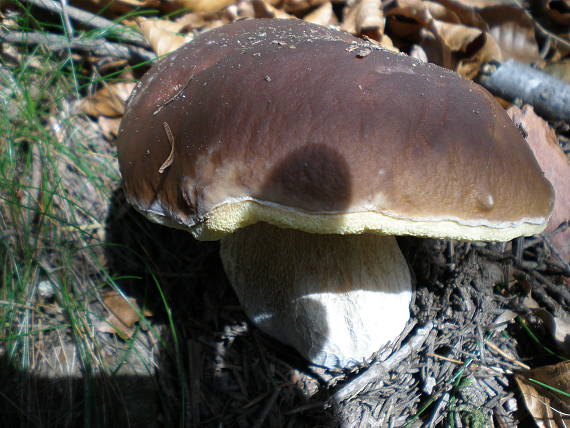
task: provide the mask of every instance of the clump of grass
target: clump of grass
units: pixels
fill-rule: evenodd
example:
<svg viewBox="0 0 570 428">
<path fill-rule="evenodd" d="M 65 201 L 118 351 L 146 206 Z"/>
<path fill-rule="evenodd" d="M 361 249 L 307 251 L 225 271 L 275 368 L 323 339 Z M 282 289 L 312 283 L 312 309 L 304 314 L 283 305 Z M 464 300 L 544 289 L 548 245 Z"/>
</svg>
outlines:
<svg viewBox="0 0 570 428">
<path fill-rule="evenodd" d="M 56 55 L 37 46 L 11 51 L 10 57 L 0 69 L 0 249 L 0 403 L 0 426 L 32 426 L 107 426 L 115 417 L 132 419 L 123 386 L 110 373 L 121 373 L 122 363 L 139 360 L 142 367 L 152 374 L 152 355 L 138 333 L 126 342 L 96 333 L 95 324 L 102 321 L 101 291 L 118 285 L 105 266 L 105 223 L 113 193 L 120 184 L 113 147 L 105 141 L 92 121 L 73 112 L 74 103 L 80 96 L 80 66 L 71 61 L 71 53 Z M 26 11 L 14 17 L 12 26 L 44 32 L 46 27 Z"/>
</svg>

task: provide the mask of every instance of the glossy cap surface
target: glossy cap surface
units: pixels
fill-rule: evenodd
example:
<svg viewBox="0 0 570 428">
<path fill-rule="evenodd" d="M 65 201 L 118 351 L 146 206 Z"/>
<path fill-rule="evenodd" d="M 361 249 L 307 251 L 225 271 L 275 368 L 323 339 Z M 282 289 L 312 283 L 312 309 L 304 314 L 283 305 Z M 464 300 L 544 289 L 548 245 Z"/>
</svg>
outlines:
<svg viewBox="0 0 570 428">
<path fill-rule="evenodd" d="M 521 134 L 492 96 L 479 86 L 447 70 L 391 52 L 347 34 L 298 20 L 245 20 L 208 31 L 160 61 L 143 77 L 128 105 L 118 140 L 120 167 L 128 200 L 140 211 L 158 222 L 190 230 L 197 239 L 217 239 L 239 228 L 262 221 L 307 232 L 353 234 L 368 232 L 475 240 L 505 240 L 542 231 L 553 206 L 553 192 Z"/>
</svg>

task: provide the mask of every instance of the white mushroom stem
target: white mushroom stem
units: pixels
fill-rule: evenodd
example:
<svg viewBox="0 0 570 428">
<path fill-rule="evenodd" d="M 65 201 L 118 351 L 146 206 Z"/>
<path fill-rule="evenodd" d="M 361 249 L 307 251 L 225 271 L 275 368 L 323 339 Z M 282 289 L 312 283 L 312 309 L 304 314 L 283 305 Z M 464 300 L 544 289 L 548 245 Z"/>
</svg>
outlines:
<svg viewBox="0 0 570 428">
<path fill-rule="evenodd" d="M 293 347 L 312 363 L 328 367 L 350 367 L 369 357 L 383 345 L 398 338 L 409 318 L 409 308 L 412 292 L 412 284 L 409 269 L 394 237 L 370 234 L 360 235 L 320 235 L 279 228 L 264 223 L 260 223 L 238 231 L 221 241 L 221 255 L 225 270 L 247 315 L 264 332 Z"/>
</svg>

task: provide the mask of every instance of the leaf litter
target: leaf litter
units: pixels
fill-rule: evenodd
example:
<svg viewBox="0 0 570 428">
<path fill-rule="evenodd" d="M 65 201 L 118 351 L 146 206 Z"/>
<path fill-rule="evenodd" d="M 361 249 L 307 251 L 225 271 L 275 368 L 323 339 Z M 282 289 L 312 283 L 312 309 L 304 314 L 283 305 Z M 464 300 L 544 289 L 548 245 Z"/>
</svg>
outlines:
<svg viewBox="0 0 570 428">
<path fill-rule="evenodd" d="M 529 378 L 568 392 L 566 363 L 553 364 L 552 355 L 527 337 L 517 314 L 523 314 L 549 348 L 567 357 L 569 269 L 552 251 L 565 255 L 568 229 L 558 230 L 555 226 L 568 220 L 566 199 L 559 197 L 549 234 L 502 245 L 402 238 L 400 243 L 415 273 L 418 285 L 406 338 L 378 352 L 374 358 L 351 372 L 329 371 L 304 363 L 289 349 L 251 328 L 221 270 L 216 243 L 197 243 L 183 233 L 147 223 L 126 204 L 116 181 L 105 181 L 114 191 L 112 200 L 104 201 L 95 190 L 80 195 L 71 190 L 67 197 L 90 209 L 95 206 L 100 225 L 85 217 L 81 227 L 94 229 L 108 246 L 98 255 L 125 293 L 126 298 L 107 288 L 90 305 L 96 331 L 111 365 L 120 358 L 134 332 L 138 350 L 156 371 L 139 367 L 130 373 L 153 373 L 159 384 L 141 379 L 136 388 L 148 397 L 140 401 L 158 415 L 157 424 L 175 424 L 184 414 L 190 426 L 408 426 L 452 424 L 465 427 L 481 421 L 509 427 L 532 418 L 539 424 L 545 419 L 565 422 L 567 410 Z M 570 50 L 557 37 L 569 36 L 563 27 L 539 27 L 537 17 L 562 26 L 568 11 L 543 0 L 533 16 L 517 2 L 444 0 L 431 2 L 414 0 L 329 2 L 325 1 L 222 1 L 179 0 L 168 2 L 130 0 L 111 3 L 103 12 L 112 18 L 139 7 L 159 9 L 158 16 L 121 20 L 124 26 L 138 26 L 156 55 L 164 55 L 201 32 L 237 19 L 267 17 L 300 18 L 340 27 L 356 35 L 374 39 L 389 48 L 407 52 L 456 71 L 469 78 L 476 78 L 485 63 L 511 58 L 545 67 L 564 61 Z M 133 82 L 106 83 L 78 103 L 83 112 L 98 120 L 74 123 L 82 129 L 94 126 L 100 133 L 93 151 L 108 154 L 114 151 L 105 140 L 114 138 Z M 557 148 L 561 137 L 525 106 L 517 117 L 546 172 L 561 165 L 550 177 L 558 194 L 568 194 L 567 166 L 568 154 Z M 435 321 L 420 349 L 368 382 L 361 390 L 340 401 L 332 399 L 336 391 L 348 389 L 358 374 L 384 363 L 431 321 Z M 51 343 L 59 360 L 78 368 L 78 358 L 69 333 L 42 332 L 43 346 Z M 84 177 L 62 157 L 60 170 L 68 177 L 70 189 L 78 188 Z M 74 132 L 67 119 L 53 117 L 51 128 L 63 142 Z M 57 301 L 44 302 L 44 321 L 65 319 Z M 511 380 L 514 372 L 530 414 L 522 413 L 522 403 L 517 406 Z M 140 315 L 156 315 L 144 322 L 163 334 L 161 339 L 138 327 Z M 103 57 L 75 57 L 97 69 L 110 64 Z M 182 7 L 190 11 L 170 19 L 161 15 Z M 178 342 L 181 365 L 173 359 L 170 349 Z M 100 9 L 98 0 L 84 0 L 87 10 Z M 168 311 L 156 289 L 156 281 L 163 285 Z M 2 49 L 18 60 L 14 46 L 5 44 Z M 169 329 L 167 313 L 173 313 L 175 330 Z M 167 348 L 156 348 L 157 339 L 166 341 Z M 91 276 L 101 274 L 90 264 Z M 527 396 L 539 399 L 529 406 Z M 133 368 L 136 359 L 126 357 Z M 141 312 L 137 302 L 148 308 Z M 528 366 L 540 368 L 519 371 Z"/>
</svg>

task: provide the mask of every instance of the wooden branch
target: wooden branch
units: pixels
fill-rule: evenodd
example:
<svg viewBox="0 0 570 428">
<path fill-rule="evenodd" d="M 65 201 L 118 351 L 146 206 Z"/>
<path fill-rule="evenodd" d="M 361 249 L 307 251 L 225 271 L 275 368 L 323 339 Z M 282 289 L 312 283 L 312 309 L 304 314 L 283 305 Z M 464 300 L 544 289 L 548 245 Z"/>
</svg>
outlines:
<svg viewBox="0 0 570 428">
<path fill-rule="evenodd" d="M 69 49 L 87 52 L 97 56 L 109 56 L 121 59 L 130 59 L 134 58 L 147 61 L 156 58 L 156 55 L 152 52 L 139 47 L 127 46 L 121 44 L 108 42 L 101 39 L 93 40 L 85 40 L 77 39 L 69 41 L 65 36 L 47 33 L 25 32 L 9 31 L 11 32 L 0 32 L 0 42 L 23 44 L 39 44 L 50 50 L 59 51 Z"/>
<path fill-rule="evenodd" d="M 108 34 L 114 38 L 122 40 L 147 49 L 149 46 L 142 34 L 128 27 L 90 12 L 65 4 L 65 11 L 59 3 L 52 0 L 25 0 L 26 3 L 54 12 L 60 14 L 66 13 L 72 19 L 88 27 L 93 28 L 100 29 L 105 31 L 105 37 Z"/>
<path fill-rule="evenodd" d="M 66 32 L 66 36 L 70 39 L 74 37 L 74 32 L 71 23 L 68 11 L 68 7 L 67 0 L 60 0 L 63 19 L 62 19 Z"/>
<path fill-rule="evenodd" d="M 548 119 L 570 121 L 570 85 L 542 71 L 510 59 L 501 64 L 489 63 L 483 66 L 482 74 L 479 78 L 480 84 L 494 94 L 511 101 L 519 99 L 524 103 L 532 105 L 537 113 Z"/>
<path fill-rule="evenodd" d="M 409 356 L 418 351 L 425 342 L 433 328 L 433 322 L 429 321 L 423 327 L 419 328 L 411 339 L 389 358 L 382 362 L 373 365 L 361 374 L 360 374 L 341 387 L 338 391 L 333 394 L 330 400 L 335 403 L 339 403 L 351 397 L 356 395 L 372 382 L 384 378 L 387 374 L 387 372 L 393 369 Z"/>
</svg>

